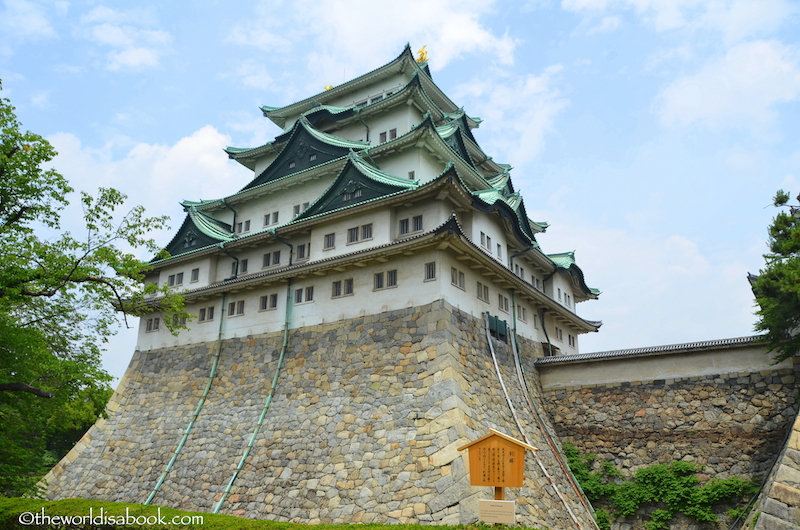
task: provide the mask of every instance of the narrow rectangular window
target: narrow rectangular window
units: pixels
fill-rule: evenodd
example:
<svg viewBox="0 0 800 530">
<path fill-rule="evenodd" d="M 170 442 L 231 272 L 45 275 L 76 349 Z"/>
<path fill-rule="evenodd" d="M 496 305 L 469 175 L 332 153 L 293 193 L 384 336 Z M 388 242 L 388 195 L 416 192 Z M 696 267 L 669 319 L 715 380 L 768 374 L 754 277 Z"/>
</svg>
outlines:
<svg viewBox="0 0 800 530">
<path fill-rule="evenodd" d="M 277 308 L 278 302 L 278 295 L 276 294 L 272 294 L 271 296 L 270 294 L 269 308 L 272 309 Z"/>
<path fill-rule="evenodd" d="M 147 319 L 146 326 L 146 331 L 149 332 L 153 330 L 153 319 Z"/>
<path fill-rule="evenodd" d="M 278 223 L 279 217 L 279 212 L 273 212 L 272 217 L 272 223 L 274 224 Z"/>
<path fill-rule="evenodd" d="M 397 136 L 397 129 L 395 128 L 389 130 L 389 139 L 395 139 Z"/>
<path fill-rule="evenodd" d="M 487 235 L 486 239 L 487 243 L 486 247 L 489 252 L 491 253 L 492 244 L 491 239 L 491 237 Z"/>
<path fill-rule="evenodd" d="M 237 302 L 237 315 L 245 314 L 244 313 L 244 307 L 245 301 L 243 300 Z"/>
<path fill-rule="evenodd" d="M 533 325 L 534 323 L 534 328 L 538 329 L 539 325 L 538 321 L 539 319 L 538 315 L 536 314 L 534 314 Z"/>
<path fill-rule="evenodd" d="M 562 299 L 562 293 L 560 288 L 558 288 L 558 300 L 561 301 Z"/>
<path fill-rule="evenodd" d="M 234 302 L 230 302 L 228 305 L 228 315 L 229 317 L 235 315 L 236 303 Z"/>
<path fill-rule="evenodd" d="M 205 308 L 201 308 L 199 311 L 199 321 L 201 322 L 206 320 L 206 310 Z"/>
<path fill-rule="evenodd" d="M 335 233 L 330 233 L 332 234 L 326 234 L 324 237 L 324 249 L 330 249 L 335 247 Z"/>
<path fill-rule="evenodd" d="M 480 240 L 481 246 L 486 247 L 486 235 L 484 232 L 480 232 Z"/>
<path fill-rule="evenodd" d="M 212 306 L 207 308 L 206 319 L 207 320 L 213 320 L 214 318 L 214 310 L 215 310 L 214 306 Z"/>
<path fill-rule="evenodd" d="M 168 286 L 174 286 L 175 284 L 175 275 L 169 275 L 168 280 Z"/>
<path fill-rule="evenodd" d="M 246 220 L 245 222 L 244 220 L 244 231 L 247 232 L 250 230 L 250 220 Z"/>
<path fill-rule="evenodd" d="M 271 253 L 268 252 L 263 255 L 262 266 L 263 267 L 265 268 L 270 266 L 271 264 Z"/>
<path fill-rule="evenodd" d="M 264 226 L 266 226 L 270 225 L 271 214 L 268 214 L 264 215 L 264 223 L 263 221 Z"/>
<path fill-rule="evenodd" d="M 356 228 L 352 228 L 348 229 L 348 243 L 353 243 L 358 241 L 359 239 L 359 227 L 354 227 Z"/>
<path fill-rule="evenodd" d="M 279 249 L 278 251 L 274 251 L 272 254 L 272 262 L 273 266 L 275 265 L 279 265 L 280 263 L 281 256 L 281 252 Z"/>
<path fill-rule="evenodd" d="M 399 222 L 399 231 L 401 235 L 406 234 L 410 232 L 410 228 L 409 219 L 401 219 Z"/>
<path fill-rule="evenodd" d="M 288 164 L 288 167 L 291 169 L 296 167 L 296 163 L 297 162 L 293 161 Z"/>
<path fill-rule="evenodd" d="M 340 281 L 334 281 L 332 284 L 332 297 L 338 297 L 342 296 L 342 282 Z"/>
<path fill-rule="evenodd" d="M 294 205 L 293 210 L 293 216 L 296 217 L 300 214 L 300 205 L 298 204 L 299 205 Z"/>
<path fill-rule="evenodd" d="M 191 282 L 195 282 L 199 281 L 199 268 L 195 268 L 197 269 L 192 269 L 191 274 Z"/>
<path fill-rule="evenodd" d="M 239 222 L 241 223 L 237 223 L 236 228 L 237 233 L 242 233 L 243 227 L 243 223 Z"/>
<path fill-rule="evenodd" d="M 435 262 L 425 263 L 425 280 L 432 280 L 436 278 L 436 266 Z"/>
<path fill-rule="evenodd" d="M 387 133 L 385 132 L 381 132 L 379 135 L 379 142 L 382 143 L 386 142 L 387 140 Z"/>
<path fill-rule="evenodd" d="M 523 322 L 527 322 L 527 312 L 525 307 L 519 307 L 519 320 Z"/>
<path fill-rule="evenodd" d="M 352 295 L 354 292 L 354 280 L 352 279 L 347 279 L 345 280 L 344 281 L 344 295 Z"/>
<path fill-rule="evenodd" d="M 409 180 L 413 180 L 415 177 L 415 170 L 414 172 L 413 170 L 408 172 L 408 178 Z"/>
<path fill-rule="evenodd" d="M 361 239 L 371 239 L 372 237 L 372 223 L 364 225 L 361 228 Z"/>
<path fill-rule="evenodd" d="M 265 295 L 260 297 L 259 302 L 259 310 L 262 311 L 268 309 L 268 297 L 269 296 Z"/>
<path fill-rule="evenodd" d="M 317 154 L 313 154 L 309 155 L 309 161 L 314 162 L 312 161 L 316 161 L 317 157 Z"/>
<path fill-rule="evenodd" d="M 241 273 L 243 274 L 248 272 L 248 259 L 243 259 L 240 261 L 241 269 Z"/>
<path fill-rule="evenodd" d="M 304 202 L 302 205 L 302 210 L 305 211 L 309 206 L 309 202 Z"/>
<path fill-rule="evenodd" d="M 305 300 L 306 302 L 313 301 L 313 296 L 314 288 L 315 287 L 311 286 L 305 289 Z"/>
<path fill-rule="evenodd" d="M 306 256 L 306 244 L 302 244 L 298 246 L 298 259 L 304 259 Z"/>
<path fill-rule="evenodd" d="M 498 258 L 502 258 L 502 248 L 500 244 L 497 244 L 497 254 Z"/>
<path fill-rule="evenodd" d="M 423 228 L 423 218 L 420 214 L 420 216 L 414 216 L 413 219 L 413 230 L 416 231 L 421 231 Z"/>
<path fill-rule="evenodd" d="M 382 273 L 378 273 L 374 274 L 374 289 L 376 290 L 385 288 L 384 287 L 384 273 L 380 272 Z"/>
<path fill-rule="evenodd" d="M 303 299 L 303 291 L 302 289 L 298 289 L 296 290 L 295 291 L 295 303 L 302 303 Z"/>
<path fill-rule="evenodd" d="M 181 285 L 183 284 L 183 280 L 184 274 L 183 272 L 176 274 L 176 285 Z"/>
</svg>

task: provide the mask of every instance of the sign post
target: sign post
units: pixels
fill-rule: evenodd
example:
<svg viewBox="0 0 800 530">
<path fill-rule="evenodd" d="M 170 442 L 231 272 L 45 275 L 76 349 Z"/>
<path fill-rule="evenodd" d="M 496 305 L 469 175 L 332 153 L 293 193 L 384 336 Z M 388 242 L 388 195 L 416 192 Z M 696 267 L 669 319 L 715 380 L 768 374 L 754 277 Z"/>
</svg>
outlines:
<svg viewBox="0 0 800 530">
<path fill-rule="evenodd" d="M 470 484 L 474 486 L 487 486 L 494 487 L 494 501 L 480 501 L 480 520 L 492 523 L 514 524 L 514 501 L 504 501 L 504 487 L 523 487 L 524 471 L 524 459 L 526 450 L 538 451 L 536 448 L 490 428 L 488 434 L 457 449 L 460 451 L 468 449 Z"/>
</svg>

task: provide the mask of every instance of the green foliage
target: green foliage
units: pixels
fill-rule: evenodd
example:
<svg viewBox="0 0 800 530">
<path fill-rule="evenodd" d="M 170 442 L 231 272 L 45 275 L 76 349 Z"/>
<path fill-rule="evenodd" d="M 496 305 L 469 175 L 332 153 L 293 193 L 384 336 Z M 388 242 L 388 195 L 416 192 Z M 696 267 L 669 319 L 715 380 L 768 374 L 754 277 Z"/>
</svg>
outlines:
<svg viewBox="0 0 800 530">
<path fill-rule="evenodd" d="M 737 478 L 713 479 L 701 485 L 697 475 L 698 467 L 695 463 L 679 461 L 668 464 L 657 464 L 637 470 L 633 478 L 623 480 L 622 476 L 610 462 L 604 462 L 596 472 L 591 469 L 596 455 L 582 455 L 571 443 L 565 443 L 564 448 L 569 467 L 590 500 L 603 500 L 609 503 L 616 515 L 624 517 L 634 515 L 643 505 L 663 505 L 667 507 L 653 510 L 646 525 L 647 530 L 664 530 L 669 527 L 669 522 L 678 512 L 692 517 L 698 522 L 716 522 L 717 518 L 712 509 L 715 505 L 736 500 L 741 496 L 754 493 L 758 486 L 750 481 Z M 600 521 L 600 509 L 597 513 L 598 525 Z"/>
<path fill-rule="evenodd" d="M 753 289 L 759 308 L 756 313 L 759 319 L 754 328 L 760 332 L 764 332 L 768 350 L 775 353 L 776 363 L 799 354 L 800 350 L 800 335 L 797 331 L 800 324 L 800 209 L 795 206 L 789 206 L 789 213 L 781 212 L 774 219 L 768 230 L 769 253 L 765 255 L 765 268 L 761 270 L 753 285 Z M 782 207 L 788 206 L 789 193 L 779 189 L 774 199 L 775 206 Z"/>
<path fill-rule="evenodd" d="M 601 508 L 595 511 L 595 519 L 598 526 L 601 530 L 611 530 L 611 516 L 606 510 Z"/>
<path fill-rule="evenodd" d="M 147 305 L 144 291 L 156 293 L 156 286 L 140 287 L 150 266 L 119 247 L 159 250 L 147 236 L 148 231 L 164 227 L 166 218 L 146 218 L 142 207 L 136 207 L 120 218 L 114 216 L 127 197 L 115 189 L 100 188 L 95 196 L 80 193 L 85 230 L 79 239 L 61 228 L 60 217 L 73 191 L 64 177 L 47 165 L 57 154 L 47 140 L 31 132 L 23 132 L 8 99 L 0 98 L 0 262 L 0 410 L 0 495 L 20 495 L 33 491 L 37 479 L 46 471 L 45 467 L 61 456 L 102 413 L 111 392 L 111 377 L 100 368 L 102 347 L 117 326 L 117 310 L 136 315 L 158 310 L 185 315 L 182 298 L 162 290 L 159 305 Z"/>
</svg>

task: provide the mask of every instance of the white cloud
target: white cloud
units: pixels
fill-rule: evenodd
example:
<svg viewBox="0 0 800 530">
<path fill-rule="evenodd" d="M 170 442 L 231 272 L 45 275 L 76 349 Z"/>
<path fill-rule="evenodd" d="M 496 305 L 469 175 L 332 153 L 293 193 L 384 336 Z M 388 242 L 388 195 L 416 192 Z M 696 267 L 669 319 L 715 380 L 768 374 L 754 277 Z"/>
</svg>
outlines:
<svg viewBox="0 0 800 530">
<path fill-rule="evenodd" d="M 110 48 L 106 53 L 107 62 L 106 68 L 113 71 L 128 69 L 138 69 L 158 66 L 163 55 L 168 52 L 172 39 L 171 34 L 165 31 L 147 28 L 156 24 L 156 17 L 148 10 L 135 9 L 131 10 L 116 10 L 100 5 L 81 18 L 84 36 L 104 48 Z"/>
<path fill-rule="evenodd" d="M 465 100 L 465 107 L 470 109 L 470 114 L 479 116 L 485 121 L 480 130 L 486 152 L 492 153 L 496 161 L 510 163 L 517 167 L 531 161 L 544 149 L 545 135 L 552 130 L 556 117 L 569 105 L 569 101 L 556 87 L 562 65 L 548 66 L 539 76 L 534 75 L 510 76 L 497 73 L 472 80 L 456 88 L 454 92 L 456 98 Z"/>
<path fill-rule="evenodd" d="M 696 74 L 678 79 L 665 88 L 658 97 L 658 112 L 663 123 L 667 125 L 685 125 L 695 122 L 700 122 L 713 127 L 728 124 L 754 127 L 758 132 L 771 123 L 775 116 L 774 106 L 779 103 L 795 100 L 800 96 L 800 65 L 797 51 L 773 41 L 756 41 L 734 46 L 723 58 L 709 62 Z"/>
<path fill-rule="evenodd" d="M 314 77 L 309 82 L 314 86 L 338 82 L 345 70 L 348 76 L 380 65 L 407 41 L 413 42 L 415 49 L 427 44 L 431 68 L 437 70 L 463 55 L 481 52 L 493 54 L 501 64 L 512 64 L 516 41 L 507 35 L 497 35 L 488 30 L 480 21 L 481 17 L 490 15 L 493 3 L 482 0 L 412 0 L 402 3 L 384 3 L 379 6 L 366 0 L 300 0 L 291 4 L 264 3 L 258 8 L 256 19 L 233 28 L 229 39 L 236 43 L 255 46 L 274 53 L 290 52 L 293 43 L 306 43 L 312 51 L 306 57 L 306 65 Z M 324 16 L 308 17 L 311 12 L 324 14 Z"/>
<path fill-rule="evenodd" d="M 619 12 L 632 11 L 658 31 L 682 29 L 695 30 L 712 30 L 720 32 L 728 43 L 736 42 L 754 35 L 775 30 L 797 10 L 797 6 L 785 0 L 760 0 L 756 2 L 747 0 L 563 0 L 561 5 L 564 9 L 582 14 L 587 17 L 600 16 L 608 12 Z"/>
<path fill-rule="evenodd" d="M 594 34 L 611 32 L 619 28 L 622 24 L 622 19 L 618 16 L 606 16 L 601 19 L 599 23 L 593 26 L 586 31 L 587 35 L 592 35 Z"/>
<path fill-rule="evenodd" d="M 96 149 L 84 146 L 74 134 L 58 133 L 47 138 L 59 153 L 53 164 L 71 183 L 76 190 L 85 190 L 90 192 L 100 186 L 114 187 L 127 194 L 131 205 L 141 204 L 146 206 L 151 215 L 167 214 L 172 217 L 172 228 L 176 229 L 182 220 L 182 214 L 177 205 L 182 199 L 218 198 L 244 186 L 251 176 L 249 171 L 230 161 L 222 149 L 231 143 L 230 137 L 219 132 L 213 126 L 205 126 L 172 145 L 137 143 L 129 150 L 123 159 L 111 159 L 112 145 Z M 169 238 L 169 232 L 162 235 Z M 165 244 L 169 241 L 159 241 Z"/>
<path fill-rule="evenodd" d="M 3 41 L 10 37 L 24 40 L 37 40 L 57 37 L 56 32 L 51 23 L 45 7 L 34 2 L 23 0 L 5 0 L 5 10 L 0 11 L 0 34 L 4 35 Z"/>
<path fill-rule="evenodd" d="M 234 71 L 223 75 L 223 77 L 231 77 L 239 79 L 242 85 L 263 90 L 268 90 L 273 88 L 273 79 L 268 73 L 265 65 L 254 60 L 249 59 L 241 62 Z"/>
</svg>

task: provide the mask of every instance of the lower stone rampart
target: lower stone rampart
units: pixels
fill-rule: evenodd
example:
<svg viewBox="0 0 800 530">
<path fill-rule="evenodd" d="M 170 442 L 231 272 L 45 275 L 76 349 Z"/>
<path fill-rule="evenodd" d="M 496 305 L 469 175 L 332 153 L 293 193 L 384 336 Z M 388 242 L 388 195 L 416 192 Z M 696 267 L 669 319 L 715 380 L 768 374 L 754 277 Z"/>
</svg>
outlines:
<svg viewBox="0 0 800 530">
<path fill-rule="evenodd" d="M 764 477 L 780 451 L 787 431 L 794 420 L 800 390 L 795 383 L 800 375 L 800 363 L 792 367 L 749 373 L 724 374 L 655 381 L 642 381 L 547 389 L 543 396 L 546 409 L 551 416 L 561 441 L 570 441 L 585 453 L 597 453 L 599 462 L 611 461 L 626 474 L 632 474 L 640 467 L 679 460 L 698 463 L 706 477 L 726 478 L 732 476 Z"/>
<path fill-rule="evenodd" d="M 469 486 L 466 456 L 456 448 L 485 434 L 490 427 L 521 439 L 497 377 L 482 322 L 440 301 L 429 305 L 290 331 L 285 361 L 269 411 L 221 512 L 240 516 L 309 523 L 393 522 L 452 524 L 476 522 L 479 498 L 492 498 L 492 489 Z M 204 392 L 217 346 L 217 342 L 137 353 L 109 406 L 109 419 L 99 421 L 46 478 L 49 498 L 83 497 L 125 502 L 143 502 L 153 490 L 185 432 Z M 222 340 L 219 366 L 200 413 L 152 503 L 188 510 L 211 511 L 222 497 L 262 412 L 282 344 L 282 333 Z M 524 432 L 563 496 L 563 503 L 531 454 L 526 457 L 525 487 L 506 490 L 507 499 L 516 500 L 518 521 L 528 527 L 575 528 L 564 501 L 584 529 L 594 527 L 589 512 L 575 491 L 525 399 L 509 346 L 493 340 L 504 379 Z M 526 378 L 537 402 L 539 391 L 532 358 L 542 355 L 538 344 L 521 340 Z M 539 419 L 552 429 L 546 416 Z"/>
</svg>

